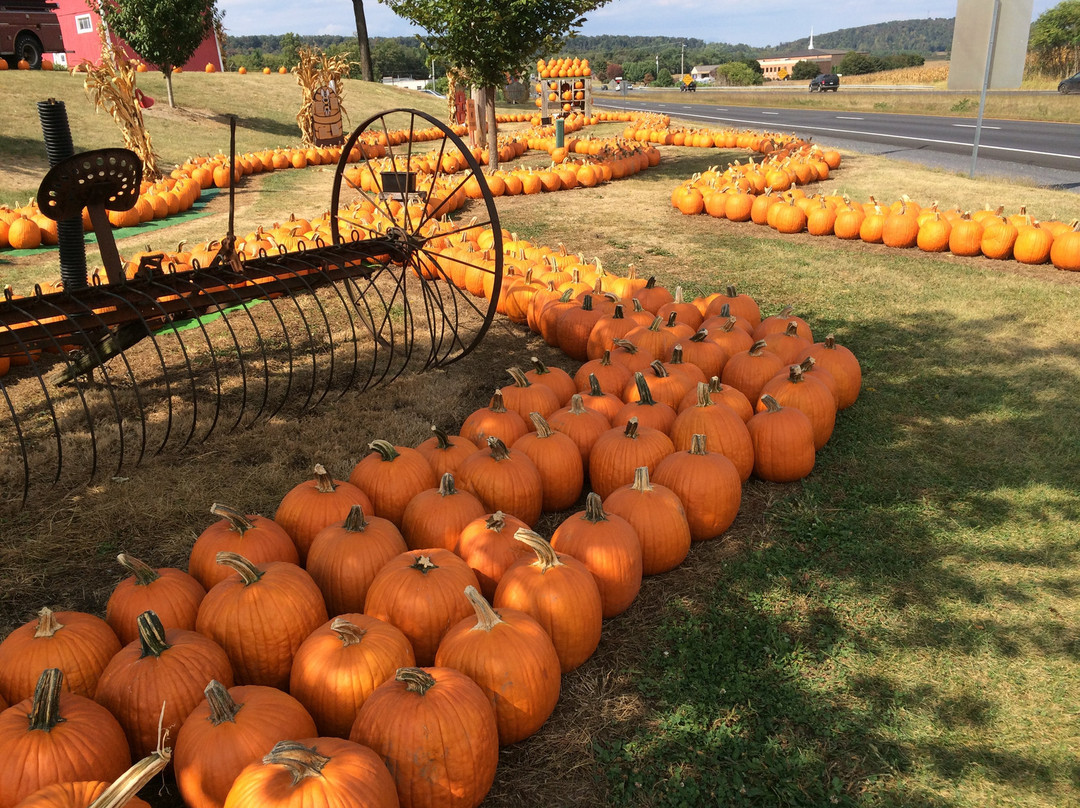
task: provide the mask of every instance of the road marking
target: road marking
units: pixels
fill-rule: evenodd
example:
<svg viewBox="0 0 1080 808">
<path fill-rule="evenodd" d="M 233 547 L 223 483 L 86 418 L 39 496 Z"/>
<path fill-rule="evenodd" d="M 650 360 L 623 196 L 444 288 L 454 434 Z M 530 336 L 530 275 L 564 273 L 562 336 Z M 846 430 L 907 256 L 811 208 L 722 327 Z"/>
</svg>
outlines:
<svg viewBox="0 0 1080 808">
<path fill-rule="evenodd" d="M 911 141 L 924 144 L 932 144 L 956 146 L 971 148 L 973 143 L 890 134 L 819 126 L 798 126 L 799 129 L 840 135 L 871 136 L 903 141 Z M 1080 162 L 1080 155 L 1041 151 L 1035 151 L 1028 149 L 980 144 L 980 151 L 985 150 L 1060 158 L 1065 158 Z M 712 115 L 692 114 L 687 117 L 751 125 L 759 125 L 761 121 Z M 643 108 L 636 111 L 649 112 Z M 761 113 L 775 115 L 780 113 Z"/>
<path fill-rule="evenodd" d="M 865 120 L 861 117 L 851 116 L 836 116 L 837 119 L 850 120 Z"/>
<path fill-rule="evenodd" d="M 970 128 L 976 128 L 977 124 L 951 124 L 955 127 Z M 995 126 L 983 125 L 982 128 L 985 129 L 990 129 L 999 130 L 1003 127 Z"/>
</svg>

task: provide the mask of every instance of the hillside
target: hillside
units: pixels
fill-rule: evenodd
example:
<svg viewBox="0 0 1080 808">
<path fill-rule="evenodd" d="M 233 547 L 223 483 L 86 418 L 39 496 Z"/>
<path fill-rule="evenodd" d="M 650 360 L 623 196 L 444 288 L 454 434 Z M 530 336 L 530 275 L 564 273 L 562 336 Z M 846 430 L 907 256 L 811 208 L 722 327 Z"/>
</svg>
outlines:
<svg viewBox="0 0 1080 808">
<path fill-rule="evenodd" d="M 879 55 L 903 52 L 915 52 L 926 55 L 951 51 L 955 18 L 934 18 L 894 21 L 844 29 L 814 35 L 815 48 L 859 51 Z M 809 42 L 808 37 L 760 50 L 759 55 L 769 55 L 807 49 Z"/>
</svg>

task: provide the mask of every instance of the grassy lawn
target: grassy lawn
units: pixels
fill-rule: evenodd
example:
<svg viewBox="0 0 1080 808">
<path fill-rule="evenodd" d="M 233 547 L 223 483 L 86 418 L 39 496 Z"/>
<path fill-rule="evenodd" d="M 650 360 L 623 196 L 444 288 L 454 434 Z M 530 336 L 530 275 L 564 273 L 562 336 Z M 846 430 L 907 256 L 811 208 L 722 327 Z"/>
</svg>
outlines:
<svg viewBox="0 0 1080 808">
<path fill-rule="evenodd" d="M 559 708 L 540 734 L 503 752 L 489 806 L 616 805 L 639 806 L 1080 806 L 1076 681 L 1080 672 L 1080 531 L 1079 350 L 1075 330 L 1080 278 L 1049 268 L 937 256 L 807 236 L 781 237 L 764 227 L 679 215 L 668 202 L 673 185 L 710 165 L 748 156 L 741 152 L 667 147 L 660 165 L 621 182 L 559 194 L 500 199 L 501 224 L 521 237 L 597 256 L 614 272 L 630 265 L 695 294 L 731 283 L 756 297 L 767 314 L 792 303 L 821 339 L 830 332 L 859 356 L 864 371 L 863 394 L 843 413 L 811 476 L 800 485 L 746 484 L 740 517 L 722 538 L 696 545 L 680 569 L 647 580 L 633 608 L 608 623 L 596 657 L 565 678 Z M 119 571 L 112 559 L 122 549 L 157 565 L 184 565 L 191 540 L 209 523 L 212 500 L 270 515 L 283 494 L 319 461 L 343 477 L 375 437 L 415 445 L 433 420 L 455 427 L 506 378 L 503 369 L 535 355 L 572 371 L 573 364 L 518 327 L 499 320 L 477 353 L 447 370 L 400 380 L 382 391 L 346 397 L 301 420 L 280 417 L 73 490 L 46 490 L 0 521 L 0 629 L 25 622 L 41 604 L 100 612 Z M 170 161 L 227 145 L 221 113 L 250 109 L 240 149 L 286 144 L 299 92 L 290 77 L 180 75 L 176 97 L 200 109 L 154 134 Z M 1026 204 L 1038 216 L 1077 217 L 1075 194 L 977 180 L 848 153 L 824 188 L 890 202 L 901 195 L 968 208 Z M 311 170 L 260 177 L 241 194 L 243 227 L 311 212 L 329 201 L 330 172 Z M 35 186 L 36 121 L 30 104 L 8 118 L 22 128 L 0 135 L 0 200 L 18 199 Z M 0 74 L 0 92 L 37 100 L 20 82 L 45 78 L 49 95 L 67 91 L 77 149 L 118 144 L 111 122 L 81 107 L 77 79 Z M 441 113 L 440 100 L 351 83 L 344 98 L 355 123 L 377 108 L 417 105 Z M 162 230 L 163 243 L 225 232 L 223 196 L 210 214 L 187 227 Z M 1 271 L 56 272 L 47 257 Z M 539 529 L 547 536 L 563 515 L 547 515 Z"/>
</svg>

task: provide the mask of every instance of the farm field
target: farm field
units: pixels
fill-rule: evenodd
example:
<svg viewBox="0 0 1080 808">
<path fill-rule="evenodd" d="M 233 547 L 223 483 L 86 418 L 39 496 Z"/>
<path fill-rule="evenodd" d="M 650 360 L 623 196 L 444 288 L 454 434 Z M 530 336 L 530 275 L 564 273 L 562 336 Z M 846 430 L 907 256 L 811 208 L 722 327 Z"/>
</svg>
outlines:
<svg viewBox="0 0 1080 808">
<path fill-rule="evenodd" d="M 1054 269 L 776 233 L 758 225 L 681 214 L 670 205 L 671 189 L 692 174 L 750 156 L 742 150 L 661 147 L 661 163 L 628 179 L 560 193 L 499 198 L 501 226 L 518 237 L 599 258 L 608 271 L 623 275 L 628 266 L 692 297 L 733 284 L 771 314 L 790 304 L 820 339 L 832 332 L 863 364 L 863 394 L 840 418 L 810 477 L 796 484 L 746 483 L 738 518 L 722 537 L 695 544 L 685 562 L 674 571 L 647 579 L 630 610 L 605 622 L 600 648 L 586 664 L 564 677 L 559 705 L 539 733 L 500 752 L 496 782 L 484 806 L 598 805 L 1001 806 L 1080 806 L 1075 684 L 1080 668 L 1077 595 L 1080 590 L 1080 443 L 1076 436 L 1080 351 L 1074 334 L 1080 275 Z M 427 438 L 432 420 L 453 430 L 532 356 L 573 373 L 577 365 L 524 328 L 499 317 L 478 350 L 457 365 L 340 400 L 299 421 L 282 417 L 98 479 L 87 488 L 35 490 L 26 508 L 4 512 L 0 526 L 0 633 L 5 634 L 46 606 L 99 613 L 122 572 L 113 558 L 121 550 L 158 566 L 185 566 L 192 541 L 210 522 L 213 501 L 268 515 L 318 461 L 343 478 L 377 438 L 412 446 Z M 183 112 L 154 109 L 148 123 L 166 164 L 228 145 L 223 115 L 242 106 L 238 151 L 291 144 L 299 92 L 291 77 L 180 75 L 176 86 Z M 1074 194 L 981 181 L 845 152 L 843 163 L 818 190 L 891 203 L 902 195 L 944 207 L 1027 209 L 1038 218 L 1077 218 Z M 9 73 L 0 78 L 0 92 L 20 104 L 15 131 L 0 133 L 0 202 L 25 202 L 46 169 L 33 102 L 49 96 L 66 100 L 78 149 L 121 144 L 110 120 L 93 112 L 76 78 Z M 287 217 L 320 215 L 329 201 L 332 166 L 252 177 L 237 189 L 237 232 Z M 218 195 L 202 217 L 134 238 L 118 236 L 121 254 L 221 236 L 227 225 L 226 195 Z M 439 99 L 349 81 L 344 100 L 354 124 L 386 107 L 414 106 L 442 114 Z M 0 252 L 0 282 L 21 288 L 56 274 L 55 255 L 7 258 Z M 143 793 L 155 806 L 181 804 L 156 781 Z M 543 515 L 536 530 L 548 537 L 563 515 Z M 164 97 L 147 73 L 145 92 Z"/>
</svg>

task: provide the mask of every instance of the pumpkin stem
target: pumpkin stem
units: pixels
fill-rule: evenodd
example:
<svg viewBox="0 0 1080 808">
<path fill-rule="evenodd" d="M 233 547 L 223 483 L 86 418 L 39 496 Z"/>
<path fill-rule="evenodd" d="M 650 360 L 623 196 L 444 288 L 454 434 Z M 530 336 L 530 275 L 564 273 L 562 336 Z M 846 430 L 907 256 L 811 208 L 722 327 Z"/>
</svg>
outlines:
<svg viewBox="0 0 1080 808">
<path fill-rule="evenodd" d="M 647 329 L 654 332 L 658 332 L 663 325 L 664 325 L 664 321 L 662 317 L 656 316 Z"/>
<path fill-rule="evenodd" d="M 637 297 L 632 298 L 633 310 L 636 313 L 646 311 Z"/>
<path fill-rule="evenodd" d="M 336 487 L 332 478 L 327 472 L 324 466 L 320 464 L 315 464 L 314 471 L 316 477 L 317 489 L 319 493 L 331 493 L 335 491 Z"/>
<path fill-rule="evenodd" d="M 624 310 L 624 306 L 620 303 L 616 303 L 611 318 L 615 320 L 625 319 Z"/>
<path fill-rule="evenodd" d="M 209 511 L 214 515 L 225 519 L 230 522 L 230 529 L 238 533 L 242 536 L 246 531 L 254 528 L 254 524 L 243 514 L 237 510 L 221 503 L 213 503 Z"/>
<path fill-rule="evenodd" d="M 501 462 L 510 458 L 510 451 L 506 445 L 498 438 L 494 436 L 488 436 L 487 441 L 490 448 L 492 458 L 497 462 Z"/>
<path fill-rule="evenodd" d="M 797 321 L 791 319 L 787 324 L 784 334 L 786 336 L 798 336 L 798 325 Z"/>
<path fill-rule="evenodd" d="M 607 521 L 607 515 L 603 510 L 601 497 L 595 492 L 590 492 L 586 499 L 586 507 L 581 518 L 595 524 L 602 521 Z"/>
<path fill-rule="evenodd" d="M 210 709 L 209 719 L 213 726 L 217 726 L 227 721 L 235 724 L 235 718 L 243 705 L 237 704 L 223 684 L 216 679 L 212 679 L 203 691 Z"/>
<path fill-rule="evenodd" d="M 34 635 L 34 639 L 43 638 L 49 638 L 65 626 L 56 619 L 54 612 L 48 607 L 42 607 L 38 614 L 38 621 Z"/>
<path fill-rule="evenodd" d="M 657 359 L 650 362 L 650 367 L 657 378 L 666 378 L 670 375 L 667 370 L 667 369 L 661 361 Z"/>
<path fill-rule="evenodd" d="M 511 377 L 515 386 L 519 388 L 526 388 L 531 386 L 531 382 L 519 368 L 515 367 L 507 368 L 507 372 Z"/>
<path fill-rule="evenodd" d="M 539 412 L 529 412 L 530 419 L 536 428 L 536 434 L 538 438 L 551 438 L 553 431 L 548 423 Z"/>
<path fill-rule="evenodd" d="M 763 340 L 755 341 L 749 350 L 749 354 L 752 356 L 757 357 L 762 355 L 762 351 L 767 348 L 767 343 Z"/>
<path fill-rule="evenodd" d="M 423 554 L 417 556 L 415 562 L 409 567 L 419 571 L 424 574 L 426 574 L 432 570 L 439 568 L 431 559 L 429 555 Z"/>
<path fill-rule="evenodd" d="M 402 667 L 397 670 L 395 674 L 395 680 L 405 684 L 408 691 L 417 693 L 422 696 L 433 686 L 436 684 L 436 680 L 428 673 L 421 668 L 413 667 Z"/>
<path fill-rule="evenodd" d="M 348 532 L 362 532 L 367 529 L 368 524 L 361 504 L 353 504 L 343 524 L 344 529 Z"/>
<path fill-rule="evenodd" d="M 580 393 L 575 393 L 571 398 L 569 408 L 569 412 L 574 415 L 582 415 L 587 413 L 587 409 L 585 408 L 583 398 Z"/>
<path fill-rule="evenodd" d="M 686 364 L 683 355 L 683 348 L 681 344 L 676 344 L 672 349 L 672 355 L 667 364 Z"/>
<path fill-rule="evenodd" d="M 59 701 L 62 687 L 63 677 L 62 671 L 57 668 L 49 668 L 42 672 L 37 682 L 28 719 L 29 723 L 29 730 L 40 730 L 49 731 L 64 719 L 59 715 Z"/>
<path fill-rule="evenodd" d="M 525 544 L 533 550 L 537 557 L 537 564 L 540 568 L 541 574 L 554 567 L 564 566 L 556 552 L 549 542 L 537 533 L 526 528 L 518 528 L 512 538 Z"/>
<path fill-rule="evenodd" d="M 813 370 L 817 363 L 813 356 L 808 356 L 798 365 L 804 375 Z"/>
<path fill-rule="evenodd" d="M 458 493 L 455 487 L 455 483 L 453 475 L 449 472 L 445 472 L 441 478 L 439 488 L 438 490 L 441 497 L 453 496 Z"/>
<path fill-rule="evenodd" d="M 835 336 L 832 334 L 830 334 L 825 337 L 824 343 L 825 343 L 824 347 L 827 349 L 832 350 L 836 348 Z"/>
<path fill-rule="evenodd" d="M 380 439 L 376 439 L 368 444 L 368 448 L 379 454 L 384 462 L 391 462 L 400 456 L 395 447 L 387 441 Z"/>
<path fill-rule="evenodd" d="M 635 469 L 634 480 L 632 486 L 632 490 L 639 492 L 649 492 L 654 490 L 650 480 L 648 466 L 640 466 Z"/>
<path fill-rule="evenodd" d="M 453 444 L 450 441 L 448 433 L 437 425 L 433 424 L 431 426 L 431 430 L 437 441 L 437 448 L 441 450 L 447 450 L 451 448 Z"/>
<path fill-rule="evenodd" d="M 335 618 L 331 623 L 330 628 L 339 638 L 342 642 L 343 647 L 348 647 L 360 643 L 367 632 L 363 629 L 345 618 L 340 616 Z"/>
<path fill-rule="evenodd" d="M 702 434 L 694 434 L 692 436 L 691 447 L 688 454 L 697 455 L 706 455 L 707 451 L 706 446 L 707 442 L 706 435 Z"/>
<path fill-rule="evenodd" d="M 590 396 L 603 396 L 604 392 L 602 389 L 598 380 L 594 374 L 590 373 L 589 375 L 590 389 Z"/>
<path fill-rule="evenodd" d="M 505 408 L 503 395 L 500 388 L 495 390 L 489 405 L 490 411 L 494 413 L 504 413 L 508 411 Z"/>
<path fill-rule="evenodd" d="M 296 786 L 306 777 L 321 776 L 322 769 L 330 762 L 331 758 L 318 753 L 315 747 L 307 747 L 296 741 L 279 741 L 262 760 L 263 765 L 280 765 L 286 768 L 292 776 L 292 785 Z"/>
<path fill-rule="evenodd" d="M 485 528 L 490 531 L 501 532 L 505 526 L 505 520 L 506 514 L 499 509 L 485 519 Z"/>
<path fill-rule="evenodd" d="M 117 557 L 117 561 L 126 569 L 134 575 L 136 586 L 148 586 L 160 578 L 159 573 L 144 562 L 125 553 L 120 553 Z"/>
<path fill-rule="evenodd" d="M 789 366 L 789 375 L 788 379 L 789 383 L 799 383 L 803 382 L 803 371 L 801 365 L 796 364 Z"/>
<path fill-rule="evenodd" d="M 779 412 L 782 408 L 775 398 L 767 394 L 761 397 L 761 402 L 765 404 L 768 412 Z"/>
<path fill-rule="evenodd" d="M 709 334 L 708 330 L 704 329 L 699 329 L 689 338 L 691 342 L 697 343 L 701 343 L 707 340 Z"/>
<path fill-rule="evenodd" d="M 612 339 L 613 344 L 618 348 L 622 349 L 626 353 L 632 356 L 636 355 L 639 351 L 638 347 L 633 343 L 628 340 L 621 338 Z"/>
<path fill-rule="evenodd" d="M 237 553 L 229 551 L 221 551 L 216 554 L 216 563 L 225 565 L 240 574 L 244 586 L 248 586 L 257 582 L 263 576 L 264 572 L 259 570 L 253 563 L 243 556 Z"/>
<path fill-rule="evenodd" d="M 624 431 L 624 437 L 631 439 L 636 439 L 639 425 L 636 416 L 633 416 L 629 418 Z"/>
<path fill-rule="evenodd" d="M 154 611 L 148 610 L 136 617 L 141 649 L 140 659 L 150 656 L 158 657 L 171 647 L 167 641 L 164 628 L 159 618 Z"/>
<path fill-rule="evenodd" d="M 533 355 L 530 359 L 536 374 L 541 375 L 549 374 L 552 372 L 539 357 Z"/>
<path fill-rule="evenodd" d="M 172 754 L 171 748 L 161 748 L 159 743 L 159 748 L 133 765 L 110 785 L 87 808 L 121 808 L 129 803 L 138 792 L 169 764 Z"/>
<path fill-rule="evenodd" d="M 701 407 L 710 406 L 714 405 L 711 395 L 711 393 L 720 391 L 711 389 L 713 380 L 719 385 L 719 378 L 714 376 L 709 383 L 699 382 L 696 389 L 697 395 L 696 406 Z"/>
<path fill-rule="evenodd" d="M 497 625 L 504 622 L 475 587 L 470 584 L 465 587 L 464 592 L 466 597 L 474 609 L 477 619 L 477 623 L 472 630 L 490 631 Z"/>
<path fill-rule="evenodd" d="M 644 406 L 653 406 L 656 404 L 644 375 L 639 371 L 634 374 L 635 383 L 639 398 L 639 405 Z"/>
<path fill-rule="evenodd" d="M 675 290 L 673 302 L 676 304 L 680 304 L 684 303 L 684 297 L 683 290 L 681 285 L 677 285 Z M 671 322 L 669 319 L 669 323 Z"/>
</svg>

